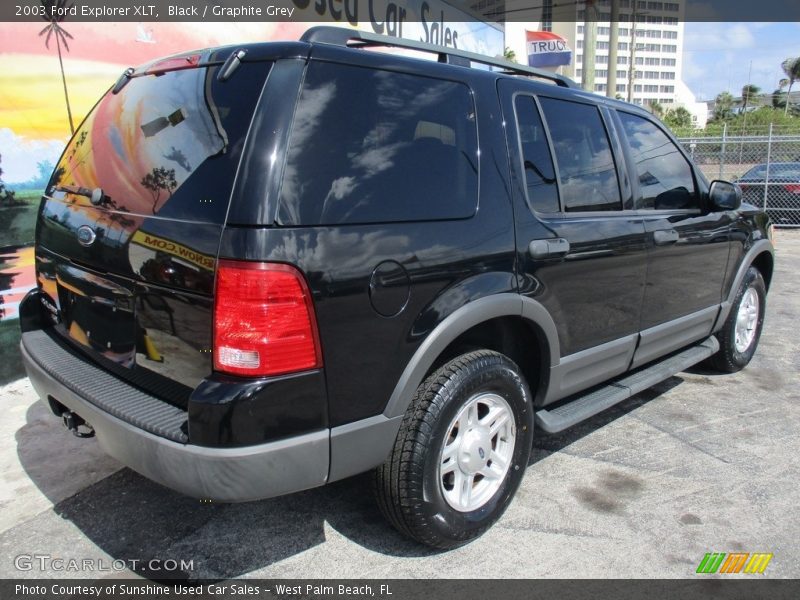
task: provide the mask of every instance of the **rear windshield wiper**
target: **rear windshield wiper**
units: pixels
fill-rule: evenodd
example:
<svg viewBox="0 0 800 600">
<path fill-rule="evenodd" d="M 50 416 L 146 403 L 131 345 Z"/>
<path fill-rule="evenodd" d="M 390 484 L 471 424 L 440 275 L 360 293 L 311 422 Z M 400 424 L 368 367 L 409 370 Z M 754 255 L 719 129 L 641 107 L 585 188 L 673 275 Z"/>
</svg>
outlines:
<svg viewBox="0 0 800 600">
<path fill-rule="evenodd" d="M 110 197 L 104 194 L 103 190 L 99 187 L 92 189 L 77 186 L 67 185 L 59 185 L 54 188 L 54 192 L 63 192 L 75 195 L 82 196 L 89 198 L 91 203 L 96 206 L 110 201 Z"/>
</svg>

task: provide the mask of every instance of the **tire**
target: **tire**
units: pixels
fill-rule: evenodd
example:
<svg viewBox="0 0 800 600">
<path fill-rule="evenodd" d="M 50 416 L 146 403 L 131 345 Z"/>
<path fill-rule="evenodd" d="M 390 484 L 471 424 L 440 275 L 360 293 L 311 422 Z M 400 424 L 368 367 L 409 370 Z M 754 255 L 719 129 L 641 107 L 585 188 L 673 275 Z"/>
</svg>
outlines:
<svg viewBox="0 0 800 600">
<path fill-rule="evenodd" d="M 720 345 L 720 350 L 709 359 L 709 365 L 714 369 L 721 372 L 730 373 L 740 371 L 750 362 L 757 348 L 763 326 L 766 304 L 766 287 L 761 273 L 754 267 L 750 267 L 747 271 L 733 303 L 731 310 L 722 328 L 716 335 Z M 737 335 L 737 325 L 742 317 L 741 326 Z M 750 323 L 753 327 L 747 327 L 746 323 Z M 753 316 L 753 303 L 755 312 Z M 751 315 L 748 319 L 748 311 Z"/>
<path fill-rule="evenodd" d="M 534 420 L 531 393 L 517 366 L 507 357 L 494 351 L 480 350 L 461 355 L 450 361 L 430 375 L 418 388 L 404 417 L 392 452 L 384 464 L 376 469 L 374 480 L 375 495 L 382 513 L 397 530 L 420 543 L 439 549 L 449 549 L 465 544 L 484 533 L 506 510 L 523 478 L 532 446 Z"/>
</svg>

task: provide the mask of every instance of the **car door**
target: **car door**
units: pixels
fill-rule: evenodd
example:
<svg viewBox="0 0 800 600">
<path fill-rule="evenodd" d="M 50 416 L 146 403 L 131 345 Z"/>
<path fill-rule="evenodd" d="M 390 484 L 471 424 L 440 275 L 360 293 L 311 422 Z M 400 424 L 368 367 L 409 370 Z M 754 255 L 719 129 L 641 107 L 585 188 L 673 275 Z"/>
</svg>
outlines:
<svg viewBox="0 0 800 600">
<path fill-rule="evenodd" d="M 559 96 L 558 89 L 545 95 L 525 81 L 500 80 L 499 85 L 511 161 L 520 292 L 544 305 L 556 324 L 560 347 L 559 365 L 551 370 L 548 392 L 538 401 L 544 405 L 627 370 L 637 344 L 646 268 L 646 244 L 642 219 L 632 209 L 630 190 L 620 159 L 618 141 L 607 129 L 605 111 L 590 101 L 574 101 L 574 94 Z"/>
<path fill-rule="evenodd" d="M 714 212 L 706 208 L 701 187 L 704 183 L 698 179 L 689 160 L 658 122 L 639 114 L 618 110 L 613 118 L 619 128 L 631 174 L 636 208 L 643 219 L 648 241 L 648 270 L 642 309 L 641 339 L 632 364 L 636 367 L 709 335 L 717 317 L 730 249 L 730 229 L 736 214 L 730 211 Z"/>
</svg>

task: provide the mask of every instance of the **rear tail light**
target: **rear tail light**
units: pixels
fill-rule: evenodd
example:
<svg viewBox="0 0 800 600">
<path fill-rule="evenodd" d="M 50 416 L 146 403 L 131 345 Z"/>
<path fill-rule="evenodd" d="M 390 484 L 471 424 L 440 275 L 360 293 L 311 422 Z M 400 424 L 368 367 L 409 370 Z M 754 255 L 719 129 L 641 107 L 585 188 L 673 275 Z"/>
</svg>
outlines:
<svg viewBox="0 0 800 600">
<path fill-rule="evenodd" d="M 785 184 L 784 187 L 788 192 L 796 195 L 800 195 L 800 184 Z"/>
<path fill-rule="evenodd" d="M 214 368 L 219 371 L 242 376 L 270 376 L 322 367 L 322 359 L 312 299 L 303 275 L 296 269 L 288 265 L 280 264 L 221 260 L 218 265 L 214 317 Z"/>
</svg>

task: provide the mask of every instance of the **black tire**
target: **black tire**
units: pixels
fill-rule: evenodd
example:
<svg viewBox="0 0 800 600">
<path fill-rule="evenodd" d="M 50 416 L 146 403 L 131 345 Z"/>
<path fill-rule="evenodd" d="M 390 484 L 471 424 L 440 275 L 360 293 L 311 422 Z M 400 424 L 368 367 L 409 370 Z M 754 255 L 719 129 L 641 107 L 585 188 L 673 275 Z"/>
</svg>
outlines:
<svg viewBox="0 0 800 600">
<path fill-rule="evenodd" d="M 766 304 L 766 287 L 762 275 L 756 267 L 750 267 L 747 271 L 733 303 L 729 314 L 722 328 L 716 335 L 720 345 L 720 350 L 708 360 L 709 366 L 718 371 L 726 373 L 733 373 L 741 370 L 750 362 L 757 348 L 763 326 Z M 736 327 L 739 310 L 746 293 L 749 289 L 753 290 L 758 298 L 758 307 L 759 307 L 754 336 L 748 346 L 741 350 L 737 350 L 736 343 Z"/>
<path fill-rule="evenodd" d="M 377 468 L 374 478 L 374 490 L 381 512 L 398 531 L 423 544 L 440 549 L 449 549 L 465 544 L 484 533 L 503 513 L 510 503 L 524 475 L 532 445 L 534 420 L 531 393 L 517 366 L 507 357 L 494 351 L 480 350 L 461 355 L 450 361 L 434 372 L 420 385 L 404 417 L 392 452 L 383 465 Z M 445 498 L 439 468 L 443 446 L 448 440 L 453 422 L 464 407 L 473 402 L 482 394 L 496 395 L 503 399 L 514 416 L 514 444 L 509 465 L 496 492 L 478 508 L 469 512 L 456 511 Z M 485 456 L 480 448 L 480 458 Z"/>
</svg>

